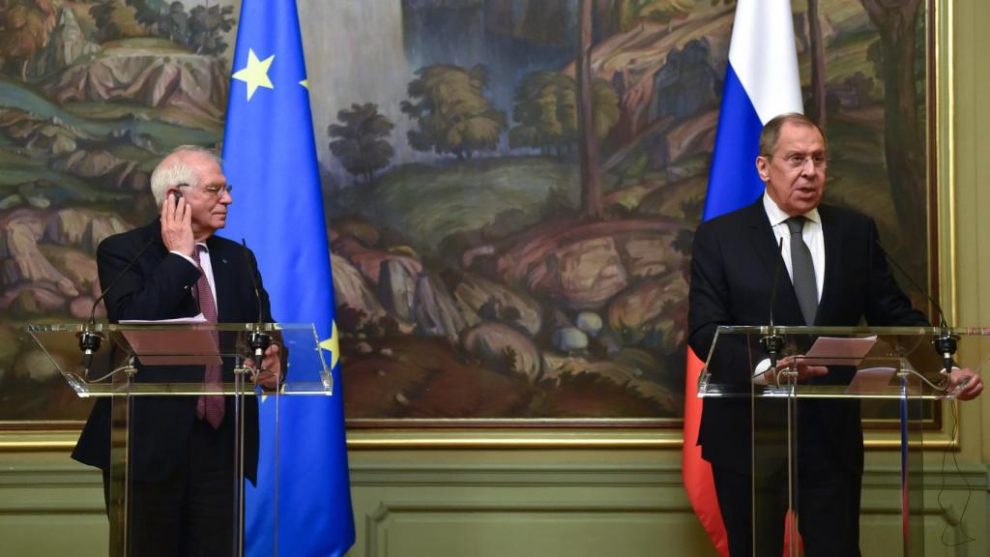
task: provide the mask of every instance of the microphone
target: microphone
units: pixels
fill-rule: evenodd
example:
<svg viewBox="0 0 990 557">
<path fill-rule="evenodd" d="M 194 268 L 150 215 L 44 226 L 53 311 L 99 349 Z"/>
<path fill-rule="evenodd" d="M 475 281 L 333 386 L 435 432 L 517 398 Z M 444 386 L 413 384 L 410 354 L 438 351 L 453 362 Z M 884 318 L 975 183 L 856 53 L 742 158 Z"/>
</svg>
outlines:
<svg viewBox="0 0 990 557">
<path fill-rule="evenodd" d="M 261 366 L 261 361 L 267 348 L 271 345 L 271 335 L 266 332 L 261 331 L 262 319 L 262 302 L 257 278 L 257 270 L 251 253 L 244 238 L 240 241 L 244 251 L 244 256 L 248 270 L 256 300 L 258 311 L 258 320 L 255 329 L 251 334 L 249 338 L 249 344 L 252 349 L 257 360 L 257 365 Z"/>
<path fill-rule="evenodd" d="M 101 293 L 93 303 L 91 309 L 89 319 L 85 322 L 83 330 L 79 337 L 78 345 L 83 354 L 84 375 L 88 376 L 94 354 L 99 351 L 103 337 L 94 331 L 95 327 L 95 313 L 98 305 L 136 263 L 143 253 L 158 239 L 154 236 L 144 244 L 106 288 L 102 289 Z"/>
<path fill-rule="evenodd" d="M 769 328 L 766 334 L 760 338 L 760 343 L 768 355 L 770 362 L 770 369 L 775 369 L 780 355 L 783 349 L 784 343 L 783 337 L 776 333 L 773 313 L 779 280 L 780 269 L 783 261 L 782 253 L 783 243 L 783 238 L 780 238 L 778 245 L 778 259 L 774 268 L 769 309 Z"/>
<path fill-rule="evenodd" d="M 958 347 L 958 335 L 952 334 L 945 318 L 945 314 L 938 302 L 924 289 L 917 284 L 906 271 L 883 247 L 878 239 L 877 243 L 888 262 L 904 277 L 914 289 L 924 295 L 929 302 L 933 305 L 938 312 L 940 333 L 938 337 L 932 341 L 936 351 L 942 359 L 945 373 L 949 373 L 955 365 L 954 356 Z"/>
</svg>

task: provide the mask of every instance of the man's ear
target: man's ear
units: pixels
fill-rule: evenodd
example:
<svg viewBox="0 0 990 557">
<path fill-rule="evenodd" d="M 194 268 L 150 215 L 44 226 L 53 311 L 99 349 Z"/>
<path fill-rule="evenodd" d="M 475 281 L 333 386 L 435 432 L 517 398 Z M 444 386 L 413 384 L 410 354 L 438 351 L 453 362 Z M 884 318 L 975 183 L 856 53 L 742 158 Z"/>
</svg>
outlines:
<svg viewBox="0 0 990 557">
<path fill-rule="evenodd" d="M 769 163 L 768 159 L 764 156 L 758 156 L 755 161 L 756 166 L 760 179 L 765 182 L 769 180 Z"/>
</svg>

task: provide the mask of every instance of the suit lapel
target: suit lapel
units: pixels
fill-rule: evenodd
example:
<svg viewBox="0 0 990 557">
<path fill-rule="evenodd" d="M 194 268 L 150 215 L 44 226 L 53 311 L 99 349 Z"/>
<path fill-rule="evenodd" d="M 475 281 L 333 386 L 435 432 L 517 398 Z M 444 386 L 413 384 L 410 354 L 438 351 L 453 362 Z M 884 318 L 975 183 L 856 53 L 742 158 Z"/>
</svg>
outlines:
<svg viewBox="0 0 990 557">
<path fill-rule="evenodd" d="M 758 264 L 761 269 L 765 269 L 767 284 L 771 285 L 768 291 L 772 295 L 773 285 L 776 281 L 776 298 L 773 302 L 773 315 L 775 323 L 782 325 L 804 325 L 804 320 L 801 314 L 795 291 L 773 231 L 760 197 L 750 208 L 747 220 L 751 229 L 749 236 L 754 251 L 759 259 Z M 768 308 L 771 302 L 769 298 L 766 303 Z"/>
<path fill-rule="evenodd" d="M 774 269 L 783 266 L 778 244 L 774 241 L 774 235 L 762 203 L 762 195 L 756 202 L 748 208 L 747 221 L 752 233 L 747 234 L 752 244 L 753 250 L 759 260 L 759 264 L 763 269 L 767 269 L 768 278 L 772 281 Z M 786 269 L 782 272 L 786 277 Z"/>
<path fill-rule="evenodd" d="M 831 316 L 827 313 L 829 308 L 835 306 L 832 299 L 839 295 L 840 279 L 843 273 L 841 255 L 842 251 L 840 230 L 838 225 L 835 221 L 834 216 L 827 208 L 819 206 L 819 213 L 822 222 L 823 236 L 825 252 L 825 274 L 818 314 L 816 322 L 826 324 L 830 322 Z"/>
</svg>

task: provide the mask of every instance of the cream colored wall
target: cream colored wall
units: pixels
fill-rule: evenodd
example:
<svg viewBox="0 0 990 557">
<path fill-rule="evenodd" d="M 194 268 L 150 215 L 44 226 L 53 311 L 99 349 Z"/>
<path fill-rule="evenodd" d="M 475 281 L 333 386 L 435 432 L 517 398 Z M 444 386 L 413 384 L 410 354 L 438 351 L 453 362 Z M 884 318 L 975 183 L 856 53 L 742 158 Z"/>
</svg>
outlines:
<svg viewBox="0 0 990 557">
<path fill-rule="evenodd" d="M 352 478 L 355 514 L 359 533 L 353 556 L 600 556 L 708 556 L 715 555 L 687 503 L 680 481 L 679 453 L 675 451 L 573 451 L 361 452 L 352 454 Z M 939 465 L 925 472 L 924 555 L 987 555 L 990 551 L 987 538 L 986 468 L 981 465 L 963 465 L 960 473 L 941 474 Z M 862 550 L 865 556 L 900 555 L 900 474 L 892 453 L 872 455 L 864 477 Z M 950 542 L 972 537 L 975 541 L 956 549 L 942 544 L 943 537 Z M 971 492 L 970 504 L 960 523 L 960 514 Z M 942 479 L 946 482 L 941 494 L 942 510 L 937 500 Z"/>
<path fill-rule="evenodd" d="M 955 64 L 952 82 L 955 88 L 952 98 L 955 117 L 951 123 L 953 140 L 947 143 L 954 152 L 955 162 L 953 170 L 955 220 L 956 260 L 954 269 L 958 296 L 956 306 L 959 324 L 969 326 L 990 325 L 990 207 L 990 76 L 990 65 L 987 61 L 987 54 L 990 50 L 990 34 L 986 31 L 990 22 L 990 3 L 980 0 L 954 2 L 943 0 L 953 11 L 953 40 Z M 990 397 L 984 396 L 980 402 L 964 405 L 962 411 L 964 427 L 962 431 L 963 456 L 967 461 L 990 463 Z M 983 361 L 990 357 L 990 342 L 984 342 L 975 360 Z M 990 380 L 990 364 L 981 369 L 985 377 Z"/>
<path fill-rule="evenodd" d="M 351 476 L 358 537 L 350 556 L 400 557 L 489 556 L 715 556 L 688 505 L 680 483 L 679 455 L 674 451 L 621 450 L 475 451 L 364 451 L 352 453 Z M 62 452 L 46 453 L 5 453 L 0 461 L 0 555 L 33 556 L 71 555 L 80 557 L 107 555 L 106 532 L 99 475 L 68 460 Z M 937 466 L 926 473 L 925 555 L 988 555 L 986 466 L 963 464 L 961 474 L 952 470 L 943 479 Z M 867 557 L 900 554 L 899 470 L 886 454 L 871 454 L 864 479 L 862 550 Z M 942 545 L 943 536 L 950 542 L 972 536 L 976 541 L 957 548 Z M 960 514 L 971 487 L 978 487 L 961 522 Z"/>
<path fill-rule="evenodd" d="M 713 555 L 689 507 L 680 485 L 679 451 L 636 449 L 373 450 L 365 448 L 351 451 L 351 479 L 358 538 L 351 556 L 540 555 Z M 953 41 L 939 55 L 955 57 L 951 75 L 943 76 L 941 109 L 955 115 L 941 127 L 940 180 L 954 187 L 943 189 L 942 206 L 953 208 L 939 233 L 946 258 L 942 279 L 959 325 L 990 324 L 990 203 L 990 64 L 985 59 L 990 50 L 990 3 L 985 0 L 938 0 L 940 13 L 952 15 Z M 98 475 L 69 461 L 66 451 L 40 452 L 0 451 L 0 555 L 106 555 L 106 526 Z M 927 555 L 990 555 L 988 474 L 990 461 L 990 395 L 962 407 L 960 473 L 941 474 L 940 455 L 931 454 L 926 465 L 926 501 L 932 512 L 925 516 Z M 898 473 L 893 453 L 869 452 L 864 483 L 862 544 L 865 555 L 892 555 L 899 546 L 897 504 Z M 955 548 L 941 545 L 943 533 L 951 540 L 966 533 L 977 541 Z M 990 342 L 967 357 L 990 357 Z M 964 519 L 958 522 L 968 492 L 973 495 Z M 936 501 L 943 481 L 942 500 L 948 510 L 940 511 Z"/>
<path fill-rule="evenodd" d="M 679 469 L 661 463 L 672 455 L 640 452 L 556 451 L 451 451 L 402 453 L 361 452 L 353 455 L 354 510 L 360 533 L 351 555 L 456 555 L 489 556 L 516 555 L 657 555 L 659 548 L 669 548 L 682 555 L 709 555 L 713 554 L 682 493 Z"/>
</svg>

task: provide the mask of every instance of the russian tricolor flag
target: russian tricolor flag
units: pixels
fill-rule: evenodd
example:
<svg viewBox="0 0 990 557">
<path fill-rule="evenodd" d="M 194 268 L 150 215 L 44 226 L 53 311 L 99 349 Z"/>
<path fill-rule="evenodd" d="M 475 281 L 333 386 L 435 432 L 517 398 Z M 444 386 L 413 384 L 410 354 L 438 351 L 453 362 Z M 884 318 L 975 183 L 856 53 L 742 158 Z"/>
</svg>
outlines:
<svg viewBox="0 0 990 557">
<path fill-rule="evenodd" d="M 705 221 L 751 204 L 763 192 L 764 186 L 757 173 L 755 164 L 760 133 L 764 124 L 779 114 L 803 111 L 790 0 L 738 0 L 736 9 L 724 87 L 703 215 Z M 717 549 L 723 556 L 728 555 L 727 539 L 716 499 L 710 465 L 702 459 L 697 442 L 702 406 L 697 394 L 697 381 L 704 363 L 689 349 L 685 390 L 683 477 L 686 491 L 694 509 Z"/>
</svg>

